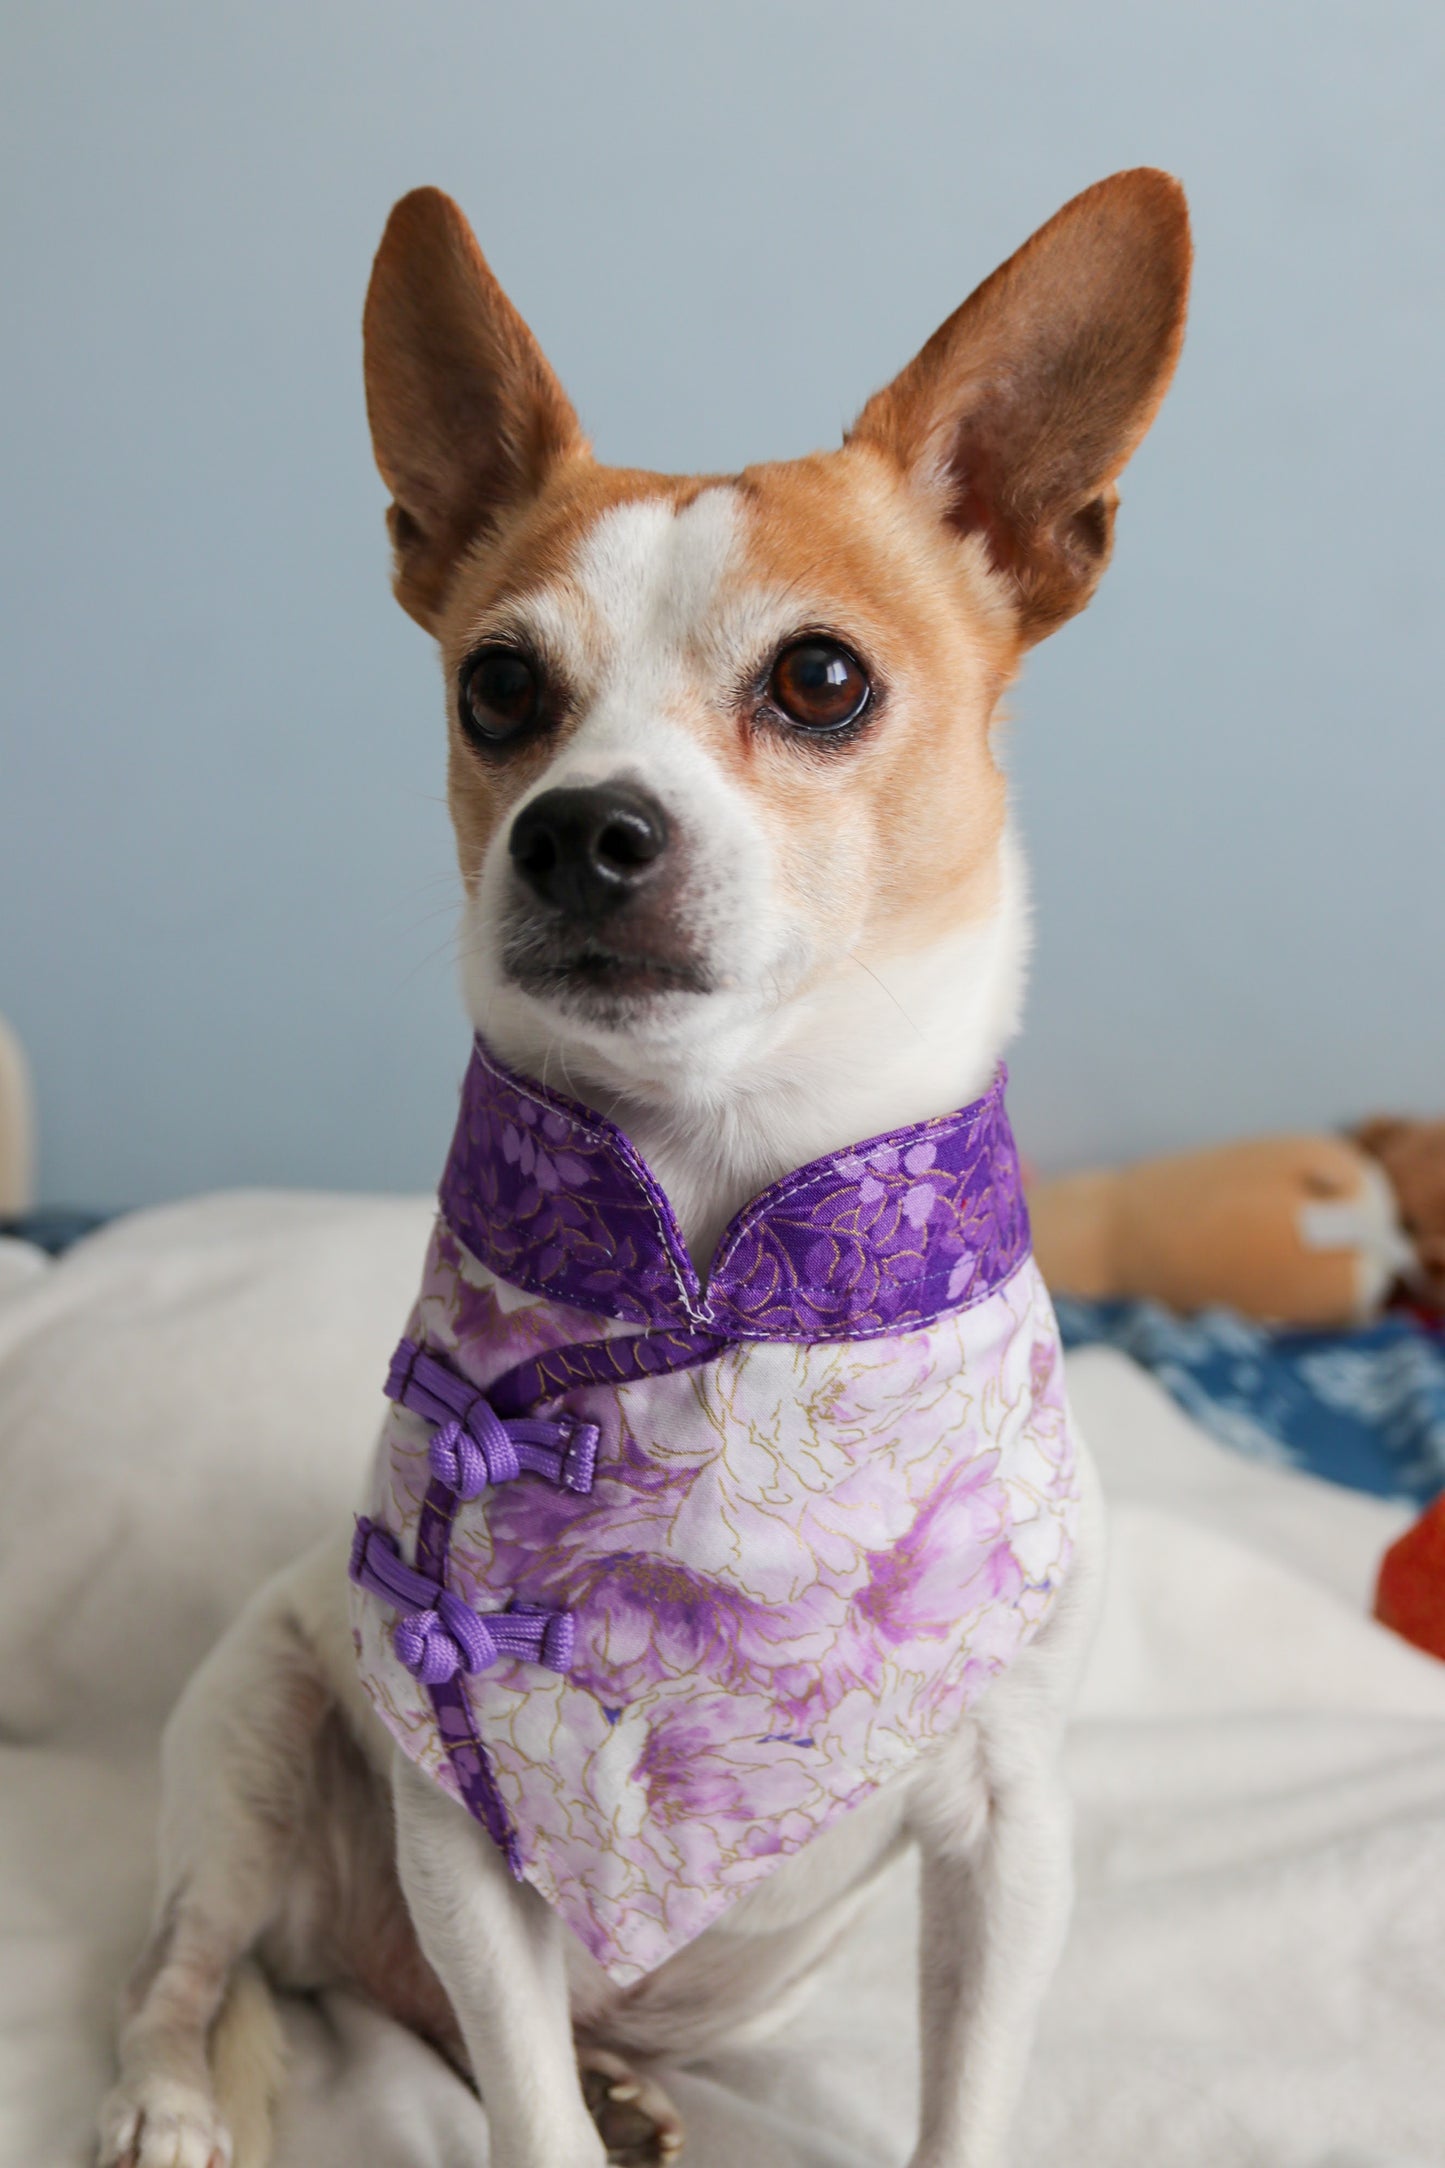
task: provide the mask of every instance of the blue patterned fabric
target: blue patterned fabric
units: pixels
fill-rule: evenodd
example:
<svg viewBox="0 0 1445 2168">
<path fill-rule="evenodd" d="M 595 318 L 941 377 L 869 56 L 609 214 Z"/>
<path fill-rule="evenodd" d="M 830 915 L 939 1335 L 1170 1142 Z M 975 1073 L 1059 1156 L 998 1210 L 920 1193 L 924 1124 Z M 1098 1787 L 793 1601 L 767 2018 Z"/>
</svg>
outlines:
<svg viewBox="0 0 1445 2168">
<path fill-rule="evenodd" d="M 1348 1333 L 1269 1330 L 1224 1309 L 1184 1319 L 1151 1302 L 1090 1304 L 1059 1296 L 1055 1303 L 1066 1348 L 1101 1343 L 1115 1346 L 1152 1372 L 1188 1413 L 1221 1442 L 1255 1458 L 1295 1467 L 1364 1492 L 1425 1505 L 1445 1488 L 1445 1334 L 1404 1313 L 1390 1314 L 1372 1326 Z"/>
</svg>

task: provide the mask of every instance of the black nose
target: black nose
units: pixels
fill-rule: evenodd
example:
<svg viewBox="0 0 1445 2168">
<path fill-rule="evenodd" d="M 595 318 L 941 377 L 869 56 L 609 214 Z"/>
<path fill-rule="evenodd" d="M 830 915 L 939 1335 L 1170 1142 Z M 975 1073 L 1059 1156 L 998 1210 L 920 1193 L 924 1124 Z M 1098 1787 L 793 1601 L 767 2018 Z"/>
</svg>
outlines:
<svg viewBox="0 0 1445 2168">
<path fill-rule="evenodd" d="M 521 878 L 543 902 L 573 918 L 596 920 L 625 903 L 655 868 L 668 843 L 668 827 L 662 807 L 641 789 L 615 784 L 548 790 L 530 802 L 512 823 L 509 852 Z"/>
</svg>

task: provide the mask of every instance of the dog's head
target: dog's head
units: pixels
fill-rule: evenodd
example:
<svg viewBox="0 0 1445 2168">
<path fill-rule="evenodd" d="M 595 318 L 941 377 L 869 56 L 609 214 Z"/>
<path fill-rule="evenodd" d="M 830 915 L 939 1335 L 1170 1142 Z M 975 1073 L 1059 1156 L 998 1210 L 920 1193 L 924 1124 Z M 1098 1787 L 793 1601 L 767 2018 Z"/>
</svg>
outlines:
<svg viewBox="0 0 1445 2168">
<path fill-rule="evenodd" d="M 514 1051 L 556 1046 L 626 1086 L 697 1067 L 735 1075 L 768 1056 L 864 973 L 887 985 L 922 956 L 948 1000 L 949 958 L 999 920 L 1007 884 L 1004 786 L 990 739 L 997 704 L 1024 650 L 1085 605 L 1110 555 L 1118 473 L 1146 430 L 1171 376 L 1182 336 L 1190 251 L 1182 191 L 1147 168 L 1113 177 L 1076 198 L 970 297 L 862 413 L 840 450 L 718 477 L 668 477 L 596 464 L 564 392 L 449 198 L 423 188 L 396 205 L 377 256 L 365 314 L 367 396 L 377 460 L 389 488 L 398 598 L 439 641 L 448 691 L 451 806 L 466 897 L 464 988 L 476 1023 Z"/>
</svg>

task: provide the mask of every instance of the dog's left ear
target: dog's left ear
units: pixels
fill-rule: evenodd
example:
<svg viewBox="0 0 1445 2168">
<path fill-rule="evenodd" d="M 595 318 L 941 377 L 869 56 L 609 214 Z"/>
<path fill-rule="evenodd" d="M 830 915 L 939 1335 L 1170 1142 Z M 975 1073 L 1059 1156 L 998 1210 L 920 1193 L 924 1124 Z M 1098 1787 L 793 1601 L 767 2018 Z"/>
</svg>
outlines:
<svg viewBox="0 0 1445 2168">
<path fill-rule="evenodd" d="M 398 201 L 389 218 L 372 272 L 363 321 L 366 398 L 377 464 L 394 500 L 387 517 L 396 559 L 395 591 L 404 609 L 433 631 L 453 574 L 468 545 L 537 491 L 555 462 L 588 450 L 578 418 L 530 331 L 501 288 L 457 205 L 438 189 L 423 186 Z"/>
<path fill-rule="evenodd" d="M 1009 581 L 1024 642 L 1037 641 L 1084 606 L 1108 563 L 1117 499 L 1114 481 L 1148 428 L 1170 381 L 1182 343 L 1192 252 L 1184 193 L 1172 176 L 1143 167 L 1105 179 L 1071 201 L 962 304 L 894 381 L 869 400 L 847 440 L 873 445 L 901 466 L 955 532 L 982 537 L 994 568 Z"/>
</svg>

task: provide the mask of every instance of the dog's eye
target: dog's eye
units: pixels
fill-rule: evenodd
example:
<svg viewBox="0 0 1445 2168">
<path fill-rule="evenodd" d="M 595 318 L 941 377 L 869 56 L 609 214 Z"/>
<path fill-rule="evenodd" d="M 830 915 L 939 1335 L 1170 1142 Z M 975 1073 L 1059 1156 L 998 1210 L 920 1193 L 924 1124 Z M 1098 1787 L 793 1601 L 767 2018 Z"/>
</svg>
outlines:
<svg viewBox="0 0 1445 2168">
<path fill-rule="evenodd" d="M 526 657 L 514 649 L 498 647 L 484 650 L 467 661 L 461 674 L 459 710 L 462 727 L 474 739 L 491 746 L 506 743 L 526 731 L 535 722 L 541 702 L 541 681 L 535 668 Z"/>
<path fill-rule="evenodd" d="M 815 638 L 796 641 L 777 657 L 770 680 L 769 697 L 777 708 L 794 723 L 811 730 L 836 730 L 856 719 L 868 701 L 870 684 L 856 658 L 836 642 Z"/>
</svg>

